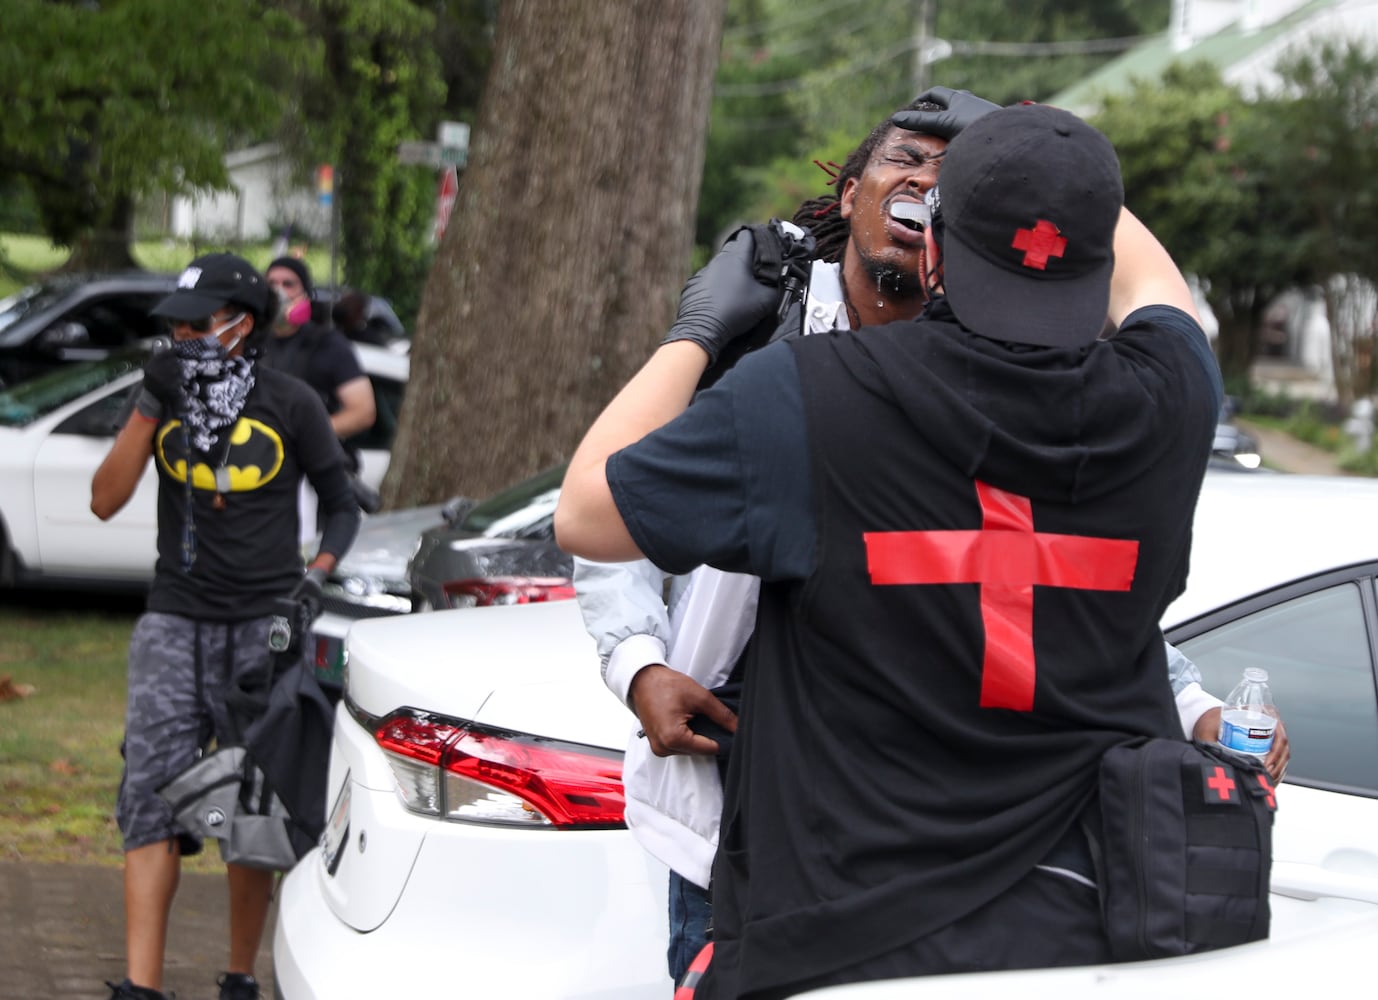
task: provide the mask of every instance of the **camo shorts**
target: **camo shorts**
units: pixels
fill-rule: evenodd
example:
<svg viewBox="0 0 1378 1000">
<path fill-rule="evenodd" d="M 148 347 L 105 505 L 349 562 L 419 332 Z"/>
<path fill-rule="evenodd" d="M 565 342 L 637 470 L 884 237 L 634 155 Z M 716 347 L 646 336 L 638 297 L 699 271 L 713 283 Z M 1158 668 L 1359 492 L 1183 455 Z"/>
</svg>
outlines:
<svg viewBox="0 0 1378 1000">
<path fill-rule="evenodd" d="M 270 677 L 273 665 L 267 642 L 268 617 L 236 622 L 200 621 L 166 613 L 146 612 L 137 620 L 130 640 L 125 738 L 121 750 L 125 765 L 117 800 L 116 816 L 126 851 L 149 844 L 178 838 L 184 855 L 196 854 L 201 848 L 200 840 L 177 827 L 167 803 L 156 794 L 157 790 L 196 761 L 211 742 L 236 743 L 239 734 L 226 707 L 225 696 L 232 686 Z"/>
</svg>

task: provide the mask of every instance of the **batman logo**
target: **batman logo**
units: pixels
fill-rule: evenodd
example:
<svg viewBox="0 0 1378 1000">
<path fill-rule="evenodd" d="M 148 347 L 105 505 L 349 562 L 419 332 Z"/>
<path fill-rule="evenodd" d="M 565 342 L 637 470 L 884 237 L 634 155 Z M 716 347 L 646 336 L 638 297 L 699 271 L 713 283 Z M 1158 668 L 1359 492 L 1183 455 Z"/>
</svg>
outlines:
<svg viewBox="0 0 1378 1000">
<path fill-rule="evenodd" d="M 274 479 L 282 468 L 285 452 L 283 442 L 278 432 L 258 420 L 241 417 L 234 426 L 225 463 L 231 492 L 244 492 L 258 489 Z M 155 450 L 159 464 L 172 479 L 180 483 L 185 481 L 188 456 L 185 435 L 180 432 L 181 422 L 173 420 L 160 430 L 155 441 Z M 194 488 L 210 491 L 217 490 L 213 467 L 202 460 L 192 464 L 192 484 Z"/>
</svg>

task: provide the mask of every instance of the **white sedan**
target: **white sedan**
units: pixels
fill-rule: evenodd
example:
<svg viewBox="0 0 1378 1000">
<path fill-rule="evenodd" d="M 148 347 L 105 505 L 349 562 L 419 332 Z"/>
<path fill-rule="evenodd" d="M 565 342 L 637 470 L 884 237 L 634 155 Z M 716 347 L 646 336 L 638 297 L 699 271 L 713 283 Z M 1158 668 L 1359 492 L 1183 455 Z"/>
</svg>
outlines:
<svg viewBox="0 0 1378 1000">
<path fill-rule="evenodd" d="M 74 362 L 0 392 L 0 585 L 72 585 L 102 587 L 145 587 L 152 578 L 156 549 L 156 472 L 150 464 L 127 506 L 108 522 L 99 521 L 89 510 L 91 477 L 111 446 L 125 401 L 141 380 L 144 351 L 132 347 L 99 360 Z M 361 363 L 373 382 L 379 415 L 373 428 L 362 441 L 362 477 L 376 488 L 386 470 L 390 442 L 409 369 L 407 354 L 364 344 L 355 344 Z"/>
<path fill-rule="evenodd" d="M 452 611 L 358 622 L 349 634 L 346 691 L 338 712 L 328 780 L 333 807 L 322 843 L 284 879 L 274 943 L 275 986 L 285 1000 L 380 994 L 434 995 L 449 990 L 477 996 L 663 1000 L 672 990 L 665 970 L 666 874 L 619 825 L 618 758 L 635 720 L 602 686 L 594 648 L 573 601 Z M 1356 940 L 1378 941 L 1378 720 L 1374 665 L 1378 639 L 1378 481 L 1223 473 L 1208 475 L 1197 514 L 1190 586 L 1165 617 L 1170 636 L 1202 667 L 1208 691 L 1226 693 L 1246 665 L 1265 665 L 1294 749 L 1275 827 L 1271 940 L 1190 958 L 1085 969 L 926 979 L 922 990 L 1073 993 L 1115 984 L 1115 996 L 1162 995 L 1158 988 L 1197 983 L 1208 969 L 1221 985 L 1267 989 L 1288 975 L 1318 983 L 1340 974 L 1366 975 L 1367 951 Z M 839 988 L 862 998 L 916 995 L 911 982 Z"/>
</svg>

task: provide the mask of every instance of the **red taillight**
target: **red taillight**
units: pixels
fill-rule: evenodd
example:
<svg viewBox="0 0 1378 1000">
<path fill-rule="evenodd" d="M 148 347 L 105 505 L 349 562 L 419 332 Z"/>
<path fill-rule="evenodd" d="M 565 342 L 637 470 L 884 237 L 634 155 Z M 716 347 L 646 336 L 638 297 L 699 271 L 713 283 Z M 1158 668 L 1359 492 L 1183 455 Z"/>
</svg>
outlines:
<svg viewBox="0 0 1378 1000">
<path fill-rule="evenodd" d="M 483 577 L 450 581 L 442 586 L 452 608 L 536 603 L 576 598 L 571 579 L 556 577 Z"/>
<path fill-rule="evenodd" d="M 624 794 L 621 779 L 621 755 L 615 751 L 472 725 L 408 710 L 399 710 L 378 723 L 373 735 L 381 748 L 388 752 L 402 802 L 413 811 L 454 820 L 577 829 L 624 827 Z"/>
</svg>

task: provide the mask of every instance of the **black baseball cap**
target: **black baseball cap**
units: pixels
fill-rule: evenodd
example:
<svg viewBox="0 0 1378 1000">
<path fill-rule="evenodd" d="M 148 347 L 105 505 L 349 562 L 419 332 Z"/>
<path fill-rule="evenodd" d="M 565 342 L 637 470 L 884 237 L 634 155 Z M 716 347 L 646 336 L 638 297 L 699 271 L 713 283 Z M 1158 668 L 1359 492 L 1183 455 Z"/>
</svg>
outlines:
<svg viewBox="0 0 1378 1000">
<path fill-rule="evenodd" d="M 1069 111 L 1030 103 L 992 111 L 965 128 L 951 143 L 945 156 L 937 196 L 943 227 L 943 286 L 951 308 L 965 327 L 993 339 L 1043 346 L 1072 347 L 1094 342 L 1105 327 L 1108 311 L 1114 235 L 1124 201 L 1119 163 L 1112 145 L 1104 135 Z"/>
<path fill-rule="evenodd" d="M 266 315 L 270 292 L 266 281 L 248 261 L 231 253 L 214 253 L 195 258 L 179 276 L 176 290 L 157 304 L 151 311 L 152 315 L 178 320 L 195 320 L 207 317 L 228 304 L 241 306 L 258 317 Z"/>
</svg>

